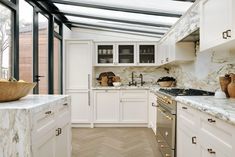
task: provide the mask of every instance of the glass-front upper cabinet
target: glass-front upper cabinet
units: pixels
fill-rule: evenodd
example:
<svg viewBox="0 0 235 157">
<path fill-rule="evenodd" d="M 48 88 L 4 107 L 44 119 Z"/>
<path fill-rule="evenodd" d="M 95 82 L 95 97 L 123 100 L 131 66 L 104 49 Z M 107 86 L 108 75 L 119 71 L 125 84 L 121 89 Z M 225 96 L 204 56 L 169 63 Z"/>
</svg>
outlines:
<svg viewBox="0 0 235 157">
<path fill-rule="evenodd" d="M 115 52 L 114 48 L 115 44 L 105 43 L 96 43 L 96 65 L 110 65 L 114 64 Z"/>
<path fill-rule="evenodd" d="M 153 44 L 149 43 L 140 43 L 142 44 L 137 44 L 137 64 L 143 64 L 148 65 L 155 64 L 156 62 L 156 44 L 152 43 Z"/>
<path fill-rule="evenodd" d="M 117 44 L 118 58 L 118 64 L 134 64 L 135 62 L 135 51 L 136 53 L 135 48 L 136 50 L 135 45 L 136 44 L 123 43 L 125 44 Z"/>
</svg>

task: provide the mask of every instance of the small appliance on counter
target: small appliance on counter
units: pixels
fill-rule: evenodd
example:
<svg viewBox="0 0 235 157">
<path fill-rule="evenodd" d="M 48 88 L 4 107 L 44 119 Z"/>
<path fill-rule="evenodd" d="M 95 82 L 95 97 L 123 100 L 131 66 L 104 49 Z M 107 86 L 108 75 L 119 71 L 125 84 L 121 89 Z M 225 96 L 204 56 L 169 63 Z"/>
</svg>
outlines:
<svg viewBox="0 0 235 157">
<path fill-rule="evenodd" d="M 116 75 L 112 72 L 102 72 L 97 79 L 101 86 L 113 86 L 113 83 L 116 82 L 121 82 L 120 77 L 118 76 L 114 76 Z"/>
<path fill-rule="evenodd" d="M 164 76 L 166 77 L 162 77 L 157 80 L 157 84 L 161 86 L 159 87 L 175 87 L 176 85 L 176 79 L 172 77 Z"/>
</svg>

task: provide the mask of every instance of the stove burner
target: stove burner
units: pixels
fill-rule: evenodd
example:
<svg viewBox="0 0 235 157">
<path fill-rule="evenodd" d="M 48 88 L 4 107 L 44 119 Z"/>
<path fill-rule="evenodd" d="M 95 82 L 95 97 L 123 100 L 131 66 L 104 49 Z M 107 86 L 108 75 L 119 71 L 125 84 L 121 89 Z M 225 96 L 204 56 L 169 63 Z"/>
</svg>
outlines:
<svg viewBox="0 0 235 157">
<path fill-rule="evenodd" d="M 168 94 L 174 96 L 212 96 L 215 94 L 212 92 L 202 90 L 194 89 L 189 89 L 191 88 L 187 89 L 175 88 L 167 89 L 161 88 L 160 91 Z"/>
</svg>

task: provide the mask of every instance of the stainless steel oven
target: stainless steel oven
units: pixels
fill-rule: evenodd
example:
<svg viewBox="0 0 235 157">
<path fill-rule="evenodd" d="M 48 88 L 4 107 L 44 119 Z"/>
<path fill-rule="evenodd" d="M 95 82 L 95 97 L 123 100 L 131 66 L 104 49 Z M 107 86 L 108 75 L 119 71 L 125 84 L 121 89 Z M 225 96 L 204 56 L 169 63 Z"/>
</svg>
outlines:
<svg viewBox="0 0 235 157">
<path fill-rule="evenodd" d="M 174 101 L 170 101 L 173 99 L 166 99 L 166 96 L 158 95 L 157 100 L 157 136 L 156 136 L 160 151 L 161 151 L 163 157 L 175 157 L 175 152 L 176 134 L 176 102 Z"/>
</svg>

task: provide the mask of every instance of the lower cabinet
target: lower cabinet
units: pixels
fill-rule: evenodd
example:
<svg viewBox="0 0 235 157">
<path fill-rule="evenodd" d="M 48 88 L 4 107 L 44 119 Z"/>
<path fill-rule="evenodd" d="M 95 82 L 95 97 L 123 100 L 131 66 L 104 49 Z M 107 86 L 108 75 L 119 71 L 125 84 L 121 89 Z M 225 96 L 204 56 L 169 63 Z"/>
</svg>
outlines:
<svg viewBox="0 0 235 157">
<path fill-rule="evenodd" d="M 121 99 L 121 117 L 120 121 L 122 122 L 131 123 L 147 123 L 147 100 L 145 99 L 141 99 L 135 98 L 137 99 Z"/>
<path fill-rule="evenodd" d="M 177 116 L 178 114 L 177 121 L 177 156 L 180 157 L 233 157 L 235 153 L 235 127 L 221 120 L 204 113 L 198 111 L 184 104 L 178 103 L 177 106 Z"/>
<path fill-rule="evenodd" d="M 94 90 L 94 123 L 144 123 L 148 124 L 148 105 L 147 107 L 148 101 L 148 91 L 146 90 L 124 90 L 114 89 L 112 90 Z"/>
<path fill-rule="evenodd" d="M 156 134 L 157 127 L 156 122 L 157 124 L 157 107 L 156 109 L 157 105 L 157 98 L 155 94 L 151 92 L 149 94 L 149 106 L 148 104 L 149 108 L 149 120 L 148 124 L 150 129 L 151 127 L 155 134 Z"/>
<path fill-rule="evenodd" d="M 34 115 L 32 115 L 33 119 L 32 140 L 32 149 L 33 157 L 71 157 L 71 126 L 70 122 L 71 118 L 70 109 L 70 104 L 66 103 L 61 103 L 63 104 L 54 105 L 56 106 L 46 108 L 42 111 Z"/>
<path fill-rule="evenodd" d="M 97 123 L 117 123 L 119 120 L 119 92 L 116 90 L 98 90 L 94 92 L 94 99 L 95 103 L 94 110 L 94 122 Z"/>
</svg>

